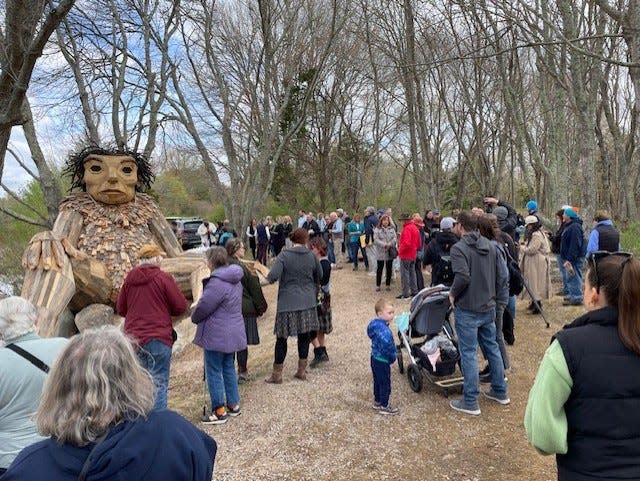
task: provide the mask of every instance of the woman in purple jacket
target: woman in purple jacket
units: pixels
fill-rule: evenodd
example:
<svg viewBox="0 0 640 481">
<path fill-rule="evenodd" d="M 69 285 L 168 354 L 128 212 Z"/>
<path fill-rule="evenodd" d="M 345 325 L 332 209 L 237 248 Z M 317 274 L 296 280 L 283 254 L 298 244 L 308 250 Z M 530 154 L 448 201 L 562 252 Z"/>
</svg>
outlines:
<svg viewBox="0 0 640 481">
<path fill-rule="evenodd" d="M 206 251 L 207 264 L 212 271 L 211 276 L 203 281 L 204 287 L 203 294 L 191 315 L 191 320 L 198 325 L 193 343 L 203 348 L 206 378 L 211 400 L 211 414 L 202 417 L 203 424 L 221 424 L 226 422 L 229 416 L 240 416 L 240 398 L 234 364 L 234 353 L 246 349 L 247 343 L 242 312 L 242 289 L 241 281 L 244 272 L 240 266 L 228 263 L 228 256 L 224 247 L 216 246 Z"/>
</svg>

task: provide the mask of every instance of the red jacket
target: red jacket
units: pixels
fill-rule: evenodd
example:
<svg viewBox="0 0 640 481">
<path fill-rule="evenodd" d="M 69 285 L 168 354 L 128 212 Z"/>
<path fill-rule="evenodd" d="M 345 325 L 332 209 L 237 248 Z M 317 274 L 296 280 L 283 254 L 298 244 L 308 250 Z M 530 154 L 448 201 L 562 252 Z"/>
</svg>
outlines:
<svg viewBox="0 0 640 481">
<path fill-rule="evenodd" d="M 417 256 L 417 250 L 420 248 L 421 244 L 420 234 L 418 228 L 412 220 L 408 220 L 404 225 L 399 239 L 398 256 L 401 260 L 415 260 Z"/>
<path fill-rule="evenodd" d="M 169 346 L 173 346 L 171 316 L 177 316 L 183 314 L 187 308 L 187 301 L 173 278 L 155 265 L 149 264 L 143 264 L 136 267 L 129 272 L 120 290 L 117 305 L 118 314 L 125 317 L 124 331 L 135 339 L 142 346 L 152 339 L 156 339 Z"/>
</svg>

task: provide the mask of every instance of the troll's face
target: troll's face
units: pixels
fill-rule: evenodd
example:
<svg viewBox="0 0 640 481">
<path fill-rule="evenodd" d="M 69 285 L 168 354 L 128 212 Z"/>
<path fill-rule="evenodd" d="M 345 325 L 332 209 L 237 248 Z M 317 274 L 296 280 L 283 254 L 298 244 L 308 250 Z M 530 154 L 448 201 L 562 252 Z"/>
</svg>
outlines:
<svg viewBox="0 0 640 481">
<path fill-rule="evenodd" d="M 138 168 L 134 158 L 126 155 L 108 155 L 90 154 L 84 160 L 84 174 L 82 179 L 88 193 L 96 200 L 105 204 L 124 204 L 134 200 L 136 187 L 138 183 Z"/>
</svg>

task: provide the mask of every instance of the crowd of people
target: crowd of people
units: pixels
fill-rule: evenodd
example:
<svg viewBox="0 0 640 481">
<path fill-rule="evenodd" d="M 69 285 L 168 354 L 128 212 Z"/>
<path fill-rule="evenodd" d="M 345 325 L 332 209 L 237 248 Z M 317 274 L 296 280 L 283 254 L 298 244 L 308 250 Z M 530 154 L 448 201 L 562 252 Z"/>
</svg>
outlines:
<svg viewBox="0 0 640 481">
<path fill-rule="evenodd" d="M 559 479 L 633 479 L 637 472 L 635 404 L 640 396 L 640 384 L 632 374 L 640 364 L 640 319 L 634 304 L 640 293 L 640 261 L 620 250 L 620 235 L 606 211 L 597 211 L 592 232 L 587 239 L 576 207 L 564 206 L 556 212 L 556 229 L 542 216 L 534 199 L 526 203 L 527 216 L 521 216 L 505 201 L 486 196 L 483 207 L 442 216 L 439 210 L 401 215 L 397 224 L 390 209 L 368 208 L 349 217 L 342 208 L 325 215 L 300 211 L 295 228 L 289 216 L 252 220 L 243 236 L 229 235 L 222 246 L 213 245 L 209 234 L 205 260 L 211 273 L 190 315 L 197 328 L 193 342 L 203 350 L 204 375 L 211 405 L 200 421 L 205 425 L 223 423 L 242 414 L 239 383 L 250 381 L 247 346 L 260 344 L 257 320 L 268 309 L 259 279 L 244 261 L 249 258 L 271 266 L 265 282 L 278 283 L 273 366 L 266 383 L 282 384 L 289 336 L 296 338 L 298 356 L 294 378 L 305 382 L 308 368 L 316 368 L 329 361 L 326 336 L 332 332 L 331 274 L 348 263 L 358 272 L 361 258 L 375 291 L 391 290 L 395 264 L 399 272 L 398 302 L 408 301 L 424 288 L 425 280 L 448 287 L 463 378 L 462 397 L 449 402 L 452 410 L 472 416 L 481 415 L 480 395 L 503 406 L 510 404 L 508 376 L 511 364 L 504 332 L 507 319 L 513 325 L 516 295 L 529 301 L 528 313 L 539 314 L 552 296 L 550 258 L 554 254 L 561 277 L 564 306 L 585 305 L 588 311 L 555 335 L 543 359 L 526 407 L 525 426 L 530 442 L 543 454 L 557 453 Z M 153 243 L 138 250 L 138 265 L 127 274 L 117 302 L 117 312 L 124 317 L 124 329 L 89 330 L 68 340 L 58 338 L 44 339 L 35 334 L 39 313 L 29 301 L 16 297 L 0 300 L 0 334 L 5 346 L 0 351 L 0 475 L 2 480 L 34 479 L 60 472 L 59 457 L 73 457 L 75 463 L 59 479 L 108 476 L 110 470 L 125 470 L 133 480 L 169 476 L 173 479 L 211 479 L 217 446 L 211 437 L 166 408 L 175 317 L 185 313 L 188 303 L 173 279 L 159 268 L 164 253 Z M 366 329 L 372 343 L 370 360 L 373 382 L 373 408 L 382 415 L 397 415 L 401 410 L 391 405 L 390 367 L 397 358 L 392 327 L 396 306 L 383 296 L 375 303 L 375 316 Z M 20 399 L 8 411 L 6 397 L 20 386 Z M 478 348 L 488 363 L 482 370 L 478 365 Z"/>
</svg>

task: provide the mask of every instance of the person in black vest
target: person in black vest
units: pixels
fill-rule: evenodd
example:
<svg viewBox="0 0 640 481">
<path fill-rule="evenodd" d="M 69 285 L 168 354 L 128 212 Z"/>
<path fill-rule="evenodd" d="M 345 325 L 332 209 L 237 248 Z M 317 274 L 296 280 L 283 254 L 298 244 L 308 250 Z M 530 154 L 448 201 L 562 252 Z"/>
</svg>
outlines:
<svg viewBox="0 0 640 481">
<path fill-rule="evenodd" d="M 585 278 L 584 299 L 588 312 L 567 325 L 553 337 L 550 347 L 546 350 L 528 399 L 524 421 L 529 442 L 542 454 L 556 454 L 558 480 L 623 480 L 640 479 L 640 409 L 640 375 L 640 312 L 636 305 L 640 292 L 640 261 L 627 253 L 610 253 L 601 251 L 589 259 Z"/>
<path fill-rule="evenodd" d="M 590 234 L 587 246 L 587 257 L 591 255 L 593 252 L 602 251 L 614 252 L 620 250 L 620 232 L 614 227 L 607 210 L 598 210 L 595 215 L 594 218 L 595 225 Z"/>
</svg>

